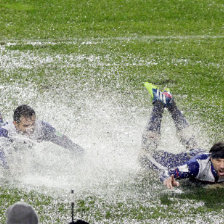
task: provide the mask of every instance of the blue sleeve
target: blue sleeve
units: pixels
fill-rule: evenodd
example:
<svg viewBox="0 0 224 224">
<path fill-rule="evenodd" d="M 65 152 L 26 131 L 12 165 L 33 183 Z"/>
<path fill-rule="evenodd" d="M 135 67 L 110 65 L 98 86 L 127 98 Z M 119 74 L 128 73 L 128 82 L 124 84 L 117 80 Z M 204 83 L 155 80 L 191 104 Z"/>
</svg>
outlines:
<svg viewBox="0 0 224 224">
<path fill-rule="evenodd" d="M 196 177 L 198 175 L 200 166 L 198 162 L 194 157 L 193 159 L 192 159 L 187 163 L 189 171 L 188 176 L 189 177 Z"/>
<path fill-rule="evenodd" d="M 8 137 L 8 130 L 5 129 L 1 127 L 0 130 L 0 137 Z"/>
<path fill-rule="evenodd" d="M 48 141 L 52 141 L 51 140 L 55 134 L 56 129 L 49 124 L 49 123 L 43 121 L 41 122 L 43 135 L 42 140 Z"/>
<path fill-rule="evenodd" d="M 190 161 L 185 164 L 186 165 L 178 166 L 177 168 L 169 170 L 169 176 L 173 175 L 175 177 L 173 178 L 179 179 L 183 179 L 192 177 L 196 177 L 199 171 L 199 164 L 196 160 L 194 161 Z"/>
<path fill-rule="evenodd" d="M 42 122 L 42 124 L 44 135 L 43 140 L 48 141 L 49 141 L 62 147 L 70 150 L 75 152 L 79 154 L 81 154 L 85 151 L 84 150 L 82 147 L 75 143 L 65 135 L 61 134 L 60 132 L 56 131 L 56 129 L 49 124 L 45 122 Z"/>
<path fill-rule="evenodd" d="M 167 178 L 172 175 L 177 179 L 182 179 L 189 178 L 193 177 L 193 178 L 197 176 L 198 175 L 200 166 L 198 160 L 208 159 L 208 155 L 206 154 L 200 154 L 202 155 L 198 155 L 189 160 L 188 162 L 183 165 L 177 167 L 173 169 L 169 169 L 169 170 L 163 172 L 160 177 L 160 180 L 163 181 Z"/>
<path fill-rule="evenodd" d="M 174 178 L 181 179 L 195 177 L 198 175 L 200 169 L 200 165 L 198 161 L 208 160 L 207 159 L 211 156 L 208 154 L 201 154 L 197 155 L 191 159 L 184 165 L 182 166 L 178 166 L 176 169 L 172 170 L 169 171 L 169 175 L 174 175 Z"/>
</svg>

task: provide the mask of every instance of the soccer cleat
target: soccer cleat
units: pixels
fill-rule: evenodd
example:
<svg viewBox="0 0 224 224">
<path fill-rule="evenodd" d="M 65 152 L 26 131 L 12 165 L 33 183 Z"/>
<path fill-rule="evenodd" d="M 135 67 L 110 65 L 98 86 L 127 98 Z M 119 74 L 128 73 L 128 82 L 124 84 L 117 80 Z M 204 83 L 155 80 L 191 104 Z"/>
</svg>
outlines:
<svg viewBox="0 0 224 224">
<path fill-rule="evenodd" d="M 165 94 L 166 100 L 165 106 L 169 106 L 173 101 L 173 97 L 171 93 L 170 94 L 170 89 L 169 88 L 165 88 L 163 92 L 162 93 L 164 96 Z"/>
<path fill-rule="evenodd" d="M 163 103 L 165 107 L 169 105 L 171 102 L 172 104 L 172 94 L 171 94 L 169 89 L 167 87 L 163 92 L 159 90 L 159 88 L 151 83 L 145 82 L 144 85 L 145 87 L 148 91 L 152 98 L 152 103 L 156 103 L 154 102 L 159 101 Z"/>
</svg>

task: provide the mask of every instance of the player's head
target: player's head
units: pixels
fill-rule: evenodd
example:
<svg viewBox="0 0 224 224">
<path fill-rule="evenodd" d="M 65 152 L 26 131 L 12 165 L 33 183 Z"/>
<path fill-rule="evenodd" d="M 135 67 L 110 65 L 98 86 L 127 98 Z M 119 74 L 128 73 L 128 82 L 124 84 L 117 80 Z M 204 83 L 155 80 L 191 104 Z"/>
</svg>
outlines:
<svg viewBox="0 0 224 224">
<path fill-rule="evenodd" d="M 33 133 L 36 119 L 36 115 L 35 112 L 30 106 L 26 105 L 20 105 L 15 109 L 13 117 L 13 122 L 17 130 L 18 131 L 24 134 L 31 134 Z"/>
<path fill-rule="evenodd" d="M 215 144 L 214 144 L 210 150 L 211 151 L 209 151 L 211 155 L 211 159 L 213 166 L 216 171 L 218 175 L 219 176 L 220 176 L 224 177 L 224 142 L 219 142 Z"/>
<path fill-rule="evenodd" d="M 7 224 L 21 224 L 19 223 L 26 224 L 38 224 L 38 218 L 36 213 L 33 208 L 29 205 L 23 202 L 17 202 L 8 208 L 6 212 L 7 220 Z"/>
</svg>

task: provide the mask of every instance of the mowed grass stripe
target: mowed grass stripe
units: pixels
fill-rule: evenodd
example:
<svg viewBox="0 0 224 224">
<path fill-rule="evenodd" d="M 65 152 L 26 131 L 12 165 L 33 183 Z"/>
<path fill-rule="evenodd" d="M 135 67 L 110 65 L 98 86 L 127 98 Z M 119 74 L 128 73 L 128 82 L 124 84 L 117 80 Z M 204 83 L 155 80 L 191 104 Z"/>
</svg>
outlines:
<svg viewBox="0 0 224 224">
<path fill-rule="evenodd" d="M 91 36 L 96 37 L 124 36 L 128 33 L 130 35 L 180 35 L 223 35 L 223 2 L 219 0 L 209 1 L 211 0 L 200 0 L 196 1 L 190 0 L 186 1 L 178 0 L 166 0 L 162 1 L 152 0 L 122 0 L 85 0 L 81 1 L 73 0 L 49 0 L 45 1 L 25 0 L 21 2 L 14 2 L 7 0 L 1 0 L 0 9 L 0 31 L 1 29 L 0 39 L 2 40 L 13 37 L 16 39 L 25 39 L 35 38 L 44 39 L 55 38 L 55 39 Z"/>
<path fill-rule="evenodd" d="M 120 37 L 114 38 L 73 38 L 73 40 L 65 40 L 61 41 L 53 40 L 43 41 L 26 40 L 6 43 L 1 46 L 9 55 L 7 66 L 10 66 L 10 61 L 19 65 L 17 69 L 14 65 L 9 73 L 5 73 L 1 78 L 2 81 L 14 80 L 16 82 L 21 81 L 21 77 L 25 77 L 41 87 L 43 82 L 47 84 L 50 80 L 55 82 L 48 84 L 53 86 L 65 79 L 69 79 L 73 82 L 85 85 L 89 82 L 89 88 L 94 87 L 93 91 L 102 85 L 106 88 L 111 88 L 123 93 L 132 90 L 133 94 L 137 91 L 144 93 L 142 82 L 149 81 L 157 84 L 162 87 L 166 85 L 169 86 L 176 97 L 178 104 L 183 106 L 183 110 L 190 116 L 200 118 L 205 125 L 208 132 L 211 132 L 211 139 L 215 139 L 220 140 L 223 135 L 223 84 L 224 80 L 223 69 L 223 40 L 219 38 L 213 39 L 206 38 L 192 39 L 148 39 L 144 37 L 137 38 L 132 36 L 124 38 Z M 139 102 L 143 102 L 142 95 L 138 95 Z M 30 62 L 33 69 L 26 69 Z M 54 68 L 53 73 L 48 71 L 50 67 Z M 36 58 L 35 63 L 32 63 L 32 58 Z M 50 57 L 51 63 L 45 60 Z M 22 61 L 20 61 L 20 54 L 22 54 Z M 27 62 L 21 63 L 27 58 Z M 116 89 L 119 81 L 119 89 Z M 23 68 L 24 63 L 27 65 Z"/>
<path fill-rule="evenodd" d="M 52 38 L 46 39 L 23 39 L 19 40 L 13 39 L 1 40 L 0 43 L 2 45 L 9 44 L 18 44 L 16 43 L 25 44 L 43 45 L 50 44 L 48 45 L 64 43 L 65 44 L 75 44 L 79 41 L 93 41 L 97 42 L 112 41 L 122 41 L 137 40 L 141 41 L 154 40 L 187 40 L 214 39 L 224 39 L 224 35 L 189 35 L 183 36 L 185 35 L 173 36 L 159 36 L 161 35 L 153 36 L 144 36 L 130 35 L 130 36 L 110 37 L 100 37 L 96 38 L 92 37 L 72 38 L 67 39 L 61 38 L 63 39 L 50 39 Z M 94 44 L 94 42 L 87 42 L 87 44 Z"/>
</svg>

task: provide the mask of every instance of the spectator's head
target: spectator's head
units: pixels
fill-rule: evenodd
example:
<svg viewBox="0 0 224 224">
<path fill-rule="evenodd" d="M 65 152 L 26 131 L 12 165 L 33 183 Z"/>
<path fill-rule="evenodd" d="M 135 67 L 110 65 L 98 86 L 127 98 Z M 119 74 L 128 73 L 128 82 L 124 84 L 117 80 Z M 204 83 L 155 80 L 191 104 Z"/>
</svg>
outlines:
<svg viewBox="0 0 224 224">
<path fill-rule="evenodd" d="M 7 220 L 6 224 L 38 224 L 38 218 L 36 213 L 33 208 L 29 205 L 23 202 L 17 202 L 8 208 L 6 212 Z"/>
<path fill-rule="evenodd" d="M 35 112 L 30 106 L 26 105 L 23 105 L 19 106 L 15 109 L 13 117 L 13 122 L 17 131 L 18 131 L 23 134 L 32 134 L 34 130 L 36 118 Z"/>
<path fill-rule="evenodd" d="M 209 151 L 211 155 L 211 159 L 213 166 L 216 171 L 218 175 L 219 176 L 220 176 L 224 177 L 224 142 L 219 142 L 215 144 L 214 144 L 210 150 L 211 151 Z"/>
</svg>

